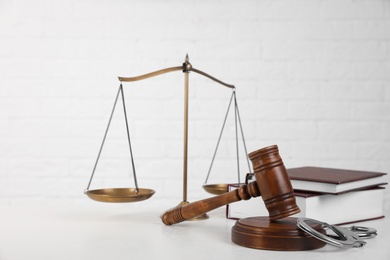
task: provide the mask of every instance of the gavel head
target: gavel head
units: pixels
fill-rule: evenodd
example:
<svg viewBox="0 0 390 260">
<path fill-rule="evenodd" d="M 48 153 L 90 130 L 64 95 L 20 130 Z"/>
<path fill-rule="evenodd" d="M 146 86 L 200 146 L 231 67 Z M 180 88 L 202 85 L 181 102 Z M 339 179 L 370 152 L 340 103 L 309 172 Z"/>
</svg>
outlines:
<svg viewBox="0 0 390 260">
<path fill-rule="evenodd" d="M 276 220 L 290 216 L 300 212 L 300 210 L 296 203 L 295 197 L 293 193 L 293 189 L 284 164 L 279 154 L 278 146 L 272 145 L 253 152 L 248 155 L 252 163 L 254 171 L 255 178 L 263 200 L 268 211 L 270 221 Z"/>
</svg>

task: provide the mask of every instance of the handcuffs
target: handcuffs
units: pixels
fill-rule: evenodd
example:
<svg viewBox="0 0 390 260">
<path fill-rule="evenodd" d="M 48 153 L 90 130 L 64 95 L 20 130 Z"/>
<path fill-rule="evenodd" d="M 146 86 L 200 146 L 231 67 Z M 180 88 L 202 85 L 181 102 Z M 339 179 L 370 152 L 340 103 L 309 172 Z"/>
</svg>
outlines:
<svg viewBox="0 0 390 260">
<path fill-rule="evenodd" d="M 344 248 L 362 247 L 367 243 L 362 239 L 374 238 L 377 234 L 377 230 L 373 228 L 364 227 L 360 226 L 354 226 L 346 228 L 331 225 L 327 223 L 312 219 L 308 218 L 298 218 L 297 223 L 298 227 L 312 236 L 326 243 L 337 247 Z M 333 234 L 323 234 L 317 231 L 311 227 L 307 222 L 323 225 L 322 226 L 331 230 L 335 233 Z"/>
</svg>

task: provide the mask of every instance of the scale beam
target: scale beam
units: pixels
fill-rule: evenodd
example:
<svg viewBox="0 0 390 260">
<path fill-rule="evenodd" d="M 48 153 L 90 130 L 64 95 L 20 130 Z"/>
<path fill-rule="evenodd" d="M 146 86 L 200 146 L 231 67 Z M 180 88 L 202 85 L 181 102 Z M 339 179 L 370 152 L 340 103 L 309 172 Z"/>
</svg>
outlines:
<svg viewBox="0 0 390 260">
<path fill-rule="evenodd" d="M 130 82 L 137 81 L 150 78 L 156 76 L 179 70 L 183 70 L 183 67 L 181 66 L 177 66 L 179 67 L 172 67 L 163 69 L 149 73 L 142 75 L 134 77 L 118 77 L 119 80 L 123 82 Z"/>
<path fill-rule="evenodd" d="M 230 88 L 235 89 L 235 86 L 230 84 L 228 84 L 220 80 L 219 80 L 212 76 L 202 71 L 198 70 L 194 68 L 192 68 L 192 71 L 209 78 L 210 79 L 226 87 Z"/>
<path fill-rule="evenodd" d="M 119 81 L 124 82 L 131 82 L 138 81 L 146 79 L 164 74 L 180 70 L 184 72 L 188 72 L 192 71 L 208 78 L 226 87 L 234 89 L 235 87 L 234 85 L 226 83 L 202 71 L 192 67 L 190 63 L 189 64 L 187 60 L 186 61 L 182 66 L 172 67 L 167 68 L 159 70 L 149 73 L 133 77 L 118 77 Z"/>
</svg>

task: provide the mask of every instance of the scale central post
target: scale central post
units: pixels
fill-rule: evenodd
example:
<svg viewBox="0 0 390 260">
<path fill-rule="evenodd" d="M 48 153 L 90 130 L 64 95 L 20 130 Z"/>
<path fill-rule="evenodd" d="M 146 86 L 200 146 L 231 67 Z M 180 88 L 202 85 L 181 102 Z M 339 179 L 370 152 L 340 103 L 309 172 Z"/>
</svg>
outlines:
<svg viewBox="0 0 390 260">
<path fill-rule="evenodd" d="M 183 199 L 182 203 L 188 203 L 187 198 L 187 193 L 188 171 L 188 125 L 189 91 L 189 73 L 192 67 L 189 61 L 188 55 L 186 55 L 185 62 L 184 64 L 183 62 L 184 82 L 184 132 L 183 153 Z"/>
<path fill-rule="evenodd" d="M 185 58 L 185 62 L 183 63 L 184 83 L 184 129 L 183 152 L 183 201 L 177 206 L 179 207 L 189 203 L 187 199 L 188 173 L 188 125 L 189 103 L 189 73 L 192 69 L 192 65 L 190 64 L 188 54 L 187 54 Z M 193 220 L 198 220 L 207 219 L 208 215 L 205 213 L 192 219 Z"/>
</svg>

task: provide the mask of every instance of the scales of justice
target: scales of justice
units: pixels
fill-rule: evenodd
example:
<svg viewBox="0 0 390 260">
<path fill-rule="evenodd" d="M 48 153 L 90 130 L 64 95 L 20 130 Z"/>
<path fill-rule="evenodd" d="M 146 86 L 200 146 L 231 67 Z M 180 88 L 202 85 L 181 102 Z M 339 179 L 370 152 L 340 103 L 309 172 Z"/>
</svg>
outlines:
<svg viewBox="0 0 390 260">
<path fill-rule="evenodd" d="M 88 185 L 84 193 L 94 201 L 118 203 L 143 201 L 150 198 L 156 191 L 145 188 L 139 188 L 137 178 L 124 97 L 123 82 L 133 82 L 146 79 L 175 71 L 182 71 L 184 75 L 184 130 L 183 153 L 183 199 L 178 205 L 164 212 L 161 218 L 163 223 L 167 225 L 175 224 L 188 220 L 200 220 L 208 218 L 207 212 L 228 204 L 261 196 L 270 216 L 259 216 L 246 218 L 238 220 L 232 228 L 231 238 L 233 242 L 241 246 L 259 249 L 289 251 L 310 250 L 323 247 L 327 243 L 342 247 L 362 247 L 365 243 L 353 231 L 334 227 L 325 223 L 309 219 L 299 219 L 290 216 L 300 212 L 295 200 L 291 183 L 277 146 L 273 145 L 257 150 L 248 154 L 246 147 L 235 91 L 235 86 L 226 83 L 200 70 L 194 68 L 189 61 L 187 54 L 184 63 L 180 66 L 163 69 L 135 77 L 119 77 L 120 85 L 115 99 L 114 104 Z M 188 149 L 189 75 L 190 71 L 206 77 L 232 90 L 232 94 L 207 176 L 203 186 L 206 191 L 214 195 L 209 198 L 191 203 L 187 201 Z M 135 188 L 116 188 L 90 189 L 91 185 L 110 126 L 119 96 L 121 96 L 123 107 L 130 156 Z M 238 189 L 228 191 L 228 184 L 207 184 L 208 179 L 212 168 L 232 102 L 234 100 L 234 108 L 237 166 L 237 181 Z M 254 172 L 255 181 L 241 183 L 240 178 L 239 155 L 238 149 L 239 129 L 245 150 L 245 154 L 248 164 L 248 172 L 251 173 L 249 159 L 251 160 Z M 338 237 L 327 236 L 325 228 L 330 228 Z M 369 234 L 374 237 L 374 231 Z"/>
<path fill-rule="evenodd" d="M 228 184 L 207 184 L 225 126 L 232 102 L 234 101 L 235 134 L 237 165 L 237 173 L 238 185 L 240 182 L 239 147 L 239 130 L 240 130 L 246 155 L 247 153 L 236 97 L 235 90 L 235 86 L 225 83 L 206 73 L 192 67 L 188 55 L 186 55 L 185 62 L 180 66 L 163 69 L 146 74 L 134 77 L 118 77 L 121 83 L 117 93 L 109 120 L 92 173 L 85 194 L 94 200 L 104 202 L 135 202 L 149 199 L 155 192 L 153 189 L 139 188 L 137 178 L 132 147 L 131 143 L 130 134 L 125 102 L 124 93 L 123 82 L 135 82 L 164 74 L 181 70 L 184 74 L 184 129 L 183 152 L 183 198 L 179 205 L 188 204 L 187 197 L 188 158 L 188 141 L 189 87 L 189 73 L 194 72 L 206 77 L 232 90 L 232 93 L 222 127 L 206 179 L 204 183 L 203 188 L 208 192 L 215 195 L 221 194 L 227 192 Z M 117 102 L 120 96 L 122 100 L 127 136 L 135 188 L 108 188 L 104 189 L 90 190 L 90 186 L 96 170 L 106 139 Z M 247 156 L 248 171 L 251 172 L 248 158 Z"/>
</svg>

